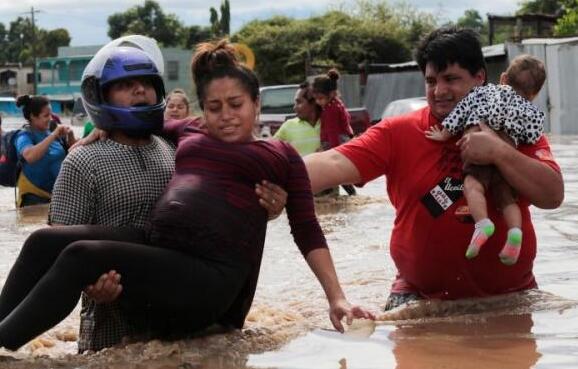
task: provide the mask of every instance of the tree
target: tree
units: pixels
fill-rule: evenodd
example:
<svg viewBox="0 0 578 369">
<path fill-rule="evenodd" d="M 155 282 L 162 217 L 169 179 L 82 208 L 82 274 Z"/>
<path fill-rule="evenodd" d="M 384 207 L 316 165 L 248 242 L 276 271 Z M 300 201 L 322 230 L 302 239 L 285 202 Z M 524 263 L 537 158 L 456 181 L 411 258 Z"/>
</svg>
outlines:
<svg viewBox="0 0 578 369">
<path fill-rule="evenodd" d="M 563 10 L 564 5 L 564 1 L 556 0 L 526 0 L 521 3 L 520 8 L 517 12 L 517 14 L 560 14 Z"/>
<path fill-rule="evenodd" d="M 8 32 L 4 24 L 0 22 L 0 64 L 3 64 L 7 62 L 7 58 L 8 38 Z"/>
<path fill-rule="evenodd" d="M 71 40 L 70 36 L 67 30 L 62 28 L 58 28 L 47 32 L 44 37 L 44 41 L 43 43 L 45 51 L 46 56 L 56 56 L 58 51 L 58 47 L 63 46 L 68 46 Z"/>
<path fill-rule="evenodd" d="M 193 25 L 195 26 L 186 27 L 184 32 L 185 34 L 185 38 L 183 48 L 191 50 L 196 44 L 209 40 L 213 37 L 213 32 L 211 27 L 204 27 Z"/>
<path fill-rule="evenodd" d="M 390 9 L 383 9 L 381 22 L 376 20 L 376 13 L 371 11 L 359 12 L 332 10 L 321 16 L 303 20 L 297 20 L 281 16 L 277 16 L 267 20 L 250 22 L 233 36 L 233 40 L 245 43 L 252 49 L 256 57 L 256 70 L 263 83 L 270 84 L 296 83 L 304 80 L 306 65 L 334 66 L 346 72 L 358 72 L 360 63 L 392 63 L 410 60 L 410 48 L 409 42 L 411 26 L 420 22 L 410 22 L 410 17 L 402 20 Z"/>
<path fill-rule="evenodd" d="M 135 6 L 130 8 L 124 12 L 111 15 L 108 19 L 109 28 L 108 35 L 112 40 L 127 34 L 142 34 L 154 38 L 162 45 L 168 47 L 182 45 L 185 38 L 186 30 L 175 14 L 165 14 L 159 4 L 153 0 L 145 0 L 143 6 Z"/>
<path fill-rule="evenodd" d="M 219 37 L 226 36 L 230 34 L 230 9 L 229 0 L 224 0 L 221 4 L 220 8 L 221 14 L 220 19 L 218 13 L 216 9 L 212 7 L 210 9 L 210 19 L 211 27 L 213 35 Z"/>
<path fill-rule="evenodd" d="M 578 2 L 574 2 L 567 5 L 564 12 L 564 15 L 558 20 L 554 30 L 555 35 L 560 36 L 574 36 L 578 34 Z"/>
<path fill-rule="evenodd" d="M 478 11 L 473 9 L 469 9 L 464 12 L 464 15 L 457 20 L 457 26 L 465 28 L 469 28 L 481 34 L 485 27 L 484 21 Z"/>
<path fill-rule="evenodd" d="M 19 62 L 30 65 L 33 61 L 33 53 L 35 52 L 37 57 L 55 56 L 59 46 L 68 46 L 70 42 L 70 37 L 67 30 L 63 29 L 59 29 L 48 31 L 35 26 L 33 31 L 31 20 L 27 18 L 19 17 L 11 22 L 7 30 L 4 24 L 0 23 L 0 63 L 15 62 Z M 33 51 L 32 45 L 35 46 Z"/>
</svg>

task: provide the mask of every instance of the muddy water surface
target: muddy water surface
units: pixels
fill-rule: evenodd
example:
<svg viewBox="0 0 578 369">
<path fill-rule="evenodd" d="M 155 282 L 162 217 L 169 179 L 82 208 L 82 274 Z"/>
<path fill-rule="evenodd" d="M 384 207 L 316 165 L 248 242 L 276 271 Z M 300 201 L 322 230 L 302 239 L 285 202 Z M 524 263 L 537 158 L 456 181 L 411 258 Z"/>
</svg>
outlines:
<svg viewBox="0 0 578 369">
<path fill-rule="evenodd" d="M 566 186 L 566 199 L 562 208 L 552 211 L 532 210 L 540 245 L 535 270 L 541 290 L 489 299 L 440 303 L 430 302 L 413 305 L 383 317 L 387 321 L 377 324 L 358 322 L 343 336 L 332 331 L 326 313 L 327 306 L 322 291 L 293 243 L 285 215 L 270 223 L 261 274 L 254 304 L 243 331 L 169 343 L 161 342 L 135 343 L 89 355 L 75 355 L 78 320 L 78 309 L 58 326 L 12 355 L 0 350 L 0 367 L 19 368 L 358 368 L 466 368 L 526 369 L 533 368 L 578 368 L 578 281 L 578 137 L 552 138 L 555 156 L 563 168 Z M 349 298 L 378 312 L 382 307 L 395 271 L 389 255 L 387 244 L 393 221 L 393 210 L 384 198 L 384 180 L 380 178 L 366 186 L 355 199 L 341 198 L 317 203 L 318 216 L 326 233 L 341 281 Z M 13 209 L 13 189 L 0 188 L 0 285 L 4 280 L 24 238 L 44 223 L 46 208 L 40 207 L 18 212 Z"/>
</svg>

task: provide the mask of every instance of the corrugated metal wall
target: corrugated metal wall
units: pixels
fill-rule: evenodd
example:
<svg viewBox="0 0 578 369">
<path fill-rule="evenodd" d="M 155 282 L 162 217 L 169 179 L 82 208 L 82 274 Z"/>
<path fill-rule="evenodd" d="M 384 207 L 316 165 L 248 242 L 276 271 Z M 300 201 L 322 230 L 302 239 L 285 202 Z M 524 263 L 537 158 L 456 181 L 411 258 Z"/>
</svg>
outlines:
<svg viewBox="0 0 578 369">
<path fill-rule="evenodd" d="M 363 104 L 367 109 L 373 122 L 381 119 L 382 112 L 389 102 L 399 99 L 421 96 L 425 95 L 425 87 L 423 77 L 421 71 L 403 71 L 405 72 L 372 74 L 368 76 Z"/>
<path fill-rule="evenodd" d="M 338 82 L 338 89 L 341 95 L 341 99 L 348 108 L 356 108 L 362 106 L 362 101 L 361 97 L 362 95 L 360 79 L 360 74 L 342 74 Z"/>
<path fill-rule="evenodd" d="M 425 87 L 423 75 L 419 69 L 412 71 L 404 71 L 387 73 L 371 74 L 368 77 L 364 99 L 364 105 L 368 110 L 372 120 L 379 120 L 385 107 L 392 101 L 399 99 L 423 96 L 425 95 Z M 504 57 L 502 61 L 498 59 L 487 63 L 488 73 L 488 80 L 493 83 L 498 83 L 500 74 L 508 65 Z"/>
<path fill-rule="evenodd" d="M 520 54 L 525 53 L 533 55 L 544 61 L 546 66 L 547 78 L 544 86 L 535 102 L 546 113 L 546 131 L 555 134 L 578 134 L 578 85 L 576 81 L 578 74 L 578 38 L 569 39 L 538 39 L 525 41 L 521 44 L 507 44 L 508 57 L 511 59 Z"/>
<path fill-rule="evenodd" d="M 551 132 L 557 134 L 578 134 L 578 86 L 577 82 L 578 74 L 578 49 L 577 44 L 560 44 L 556 45 L 548 45 L 546 48 L 547 72 L 550 80 L 548 86 L 549 108 L 551 127 Z"/>
</svg>

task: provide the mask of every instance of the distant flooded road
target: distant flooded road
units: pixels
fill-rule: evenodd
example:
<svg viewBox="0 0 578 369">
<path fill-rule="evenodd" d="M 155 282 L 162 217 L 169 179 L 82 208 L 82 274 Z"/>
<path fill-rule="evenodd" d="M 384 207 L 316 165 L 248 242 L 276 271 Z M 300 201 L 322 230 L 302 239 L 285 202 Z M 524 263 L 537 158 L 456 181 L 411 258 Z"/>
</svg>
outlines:
<svg viewBox="0 0 578 369">
<path fill-rule="evenodd" d="M 269 224 L 261 275 L 254 304 L 243 331 L 183 341 L 136 343 L 87 355 L 75 355 L 78 320 L 78 310 L 52 330 L 6 359 L 7 351 L 0 351 L 0 368 L 153 368 L 157 369 L 182 368 L 314 368 L 475 369 L 578 368 L 578 160 L 578 137 L 553 137 L 551 141 L 555 156 L 563 169 L 567 196 L 562 208 L 551 211 L 531 209 L 540 246 L 534 269 L 541 290 L 487 299 L 439 303 L 427 302 L 410 306 L 394 318 L 403 320 L 376 325 L 366 322 L 356 323 L 346 335 L 335 334 L 327 317 L 327 305 L 322 290 L 294 244 L 285 215 Z M 326 234 L 341 282 L 349 299 L 379 312 L 382 308 L 395 272 L 388 248 L 389 236 L 393 225 L 394 211 L 386 200 L 384 179 L 380 178 L 360 190 L 358 197 L 323 200 L 317 204 L 317 212 Z M 14 210 L 13 188 L 0 188 L 0 284 L 2 284 L 26 236 L 45 222 L 46 207 L 34 208 L 21 212 Z"/>
</svg>

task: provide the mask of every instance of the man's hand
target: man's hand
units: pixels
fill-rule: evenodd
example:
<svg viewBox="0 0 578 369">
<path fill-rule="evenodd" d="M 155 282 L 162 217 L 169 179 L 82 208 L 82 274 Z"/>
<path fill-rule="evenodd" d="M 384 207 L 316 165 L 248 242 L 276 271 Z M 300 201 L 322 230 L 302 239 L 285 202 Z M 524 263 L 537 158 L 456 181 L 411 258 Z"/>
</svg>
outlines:
<svg viewBox="0 0 578 369">
<path fill-rule="evenodd" d="M 353 306 L 345 299 L 340 299 L 330 304 L 330 309 L 329 311 L 330 319 L 335 329 L 344 334 L 344 328 L 341 320 L 345 317 L 347 325 L 351 325 L 354 319 L 368 319 L 375 320 L 375 315 L 363 308 L 359 306 Z"/>
<path fill-rule="evenodd" d="M 282 212 L 285 207 L 287 200 L 287 192 L 283 190 L 284 189 L 279 186 L 263 180 L 261 184 L 256 184 L 255 189 L 256 194 L 259 196 L 259 202 L 261 206 L 267 210 L 268 214 L 268 219 L 271 220 L 277 218 Z"/>
<path fill-rule="evenodd" d="M 500 138 L 496 132 L 495 132 L 485 124 L 480 122 L 480 132 L 465 133 L 461 139 L 455 143 L 460 147 L 462 159 L 463 163 L 468 163 L 482 165 L 487 165 L 494 164 L 501 155 L 505 155 L 512 147 L 510 144 Z"/>
<path fill-rule="evenodd" d="M 122 291 L 122 286 L 120 283 L 121 275 L 116 272 L 116 271 L 112 270 L 100 276 L 96 283 L 88 286 L 84 291 L 87 295 L 90 298 L 99 304 L 104 303 L 109 303 L 115 301 L 118 297 Z"/>
</svg>

